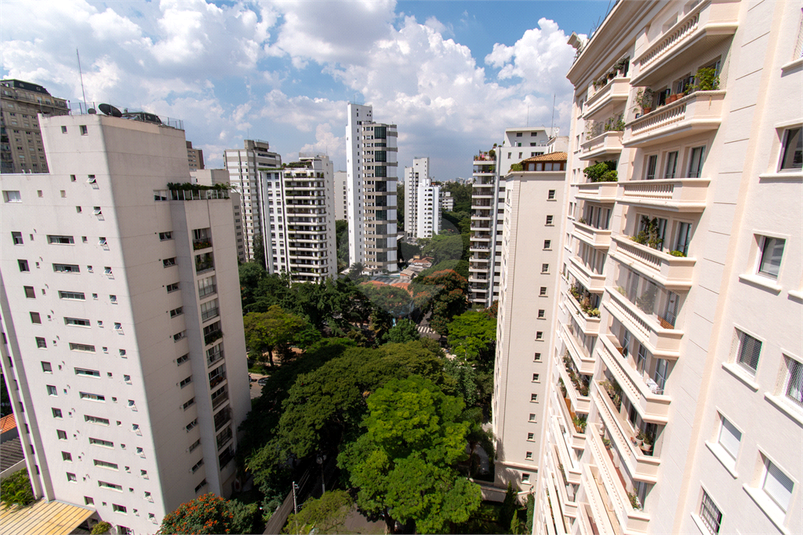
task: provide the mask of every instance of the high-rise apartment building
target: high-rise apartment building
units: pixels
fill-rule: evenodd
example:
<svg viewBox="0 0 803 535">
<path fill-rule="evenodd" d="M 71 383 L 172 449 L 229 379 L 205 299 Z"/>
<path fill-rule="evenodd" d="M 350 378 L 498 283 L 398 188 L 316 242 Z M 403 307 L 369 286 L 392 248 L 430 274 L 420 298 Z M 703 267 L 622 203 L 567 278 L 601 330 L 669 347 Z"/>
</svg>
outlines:
<svg viewBox="0 0 803 535">
<path fill-rule="evenodd" d="M 230 176 L 228 170 L 224 169 L 205 169 L 190 170 L 190 175 L 192 183 L 206 186 L 214 186 L 219 184 L 226 185 L 229 189 L 229 195 L 232 205 L 235 236 L 238 260 L 245 263 L 245 242 L 241 212 L 241 195 L 230 187 Z"/>
<path fill-rule="evenodd" d="M 455 199 L 451 196 L 451 192 L 442 190 L 441 195 L 441 210 L 445 212 L 454 211 L 454 206 Z"/>
<path fill-rule="evenodd" d="M 416 222 L 417 226 L 416 235 L 417 238 L 431 238 L 439 233 L 441 228 L 441 208 L 440 204 L 441 196 L 441 186 L 432 184 L 431 178 L 427 178 L 420 181 L 417 188 L 417 213 Z"/>
<path fill-rule="evenodd" d="M 229 149 L 224 151 L 225 168 L 229 171 L 231 186 L 241 195 L 241 206 L 240 210 L 242 218 L 245 243 L 244 247 L 245 257 L 240 260 L 246 262 L 253 261 L 255 257 L 254 244 L 254 238 L 260 235 L 264 244 L 265 229 L 265 216 L 262 212 L 263 196 L 259 174 L 259 169 L 281 169 L 281 156 L 277 153 L 271 152 L 268 141 L 250 140 L 244 140 L 244 149 Z"/>
<path fill-rule="evenodd" d="M 418 229 L 418 186 L 424 180 L 429 179 L 429 157 L 417 157 L 413 159 L 413 165 L 409 167 L 405 167 L 404 173 L 404 213 L 405 233 L 406 237 L 411 238 L 417 237 Z"/>
<path fill-rule="evenodd" d="M 45 88 L 39 85 L 14 79 L 0 81 L 0 156 L 0 173 L 48 173 L 48 165 L 40 129 L 38 114 L 45 116 L 64 115 L 69 113 L 67 100 L 51 96 Z"/>
<path fill-rule="evenodd" d="M 335 220 L 340 221 L 340 220 L 347 221 L 348 217 L 347 208 L 348 204 L 347 181 L 347 171 L 338 171 L 334 173 L 334 210 Z"/>
<path fill-rule="evenodd" d="M 5 174 L 0 179 L 2 194 L 0 258 L 0 307 L 7 344 L 2 346 L 2 364 L 20 427 L 35 495 L 93 508 L 120 533 L 155 533 L 164 514 L 205 492 L 229 495 L 235 482 L 236 430 L 250 406 L 231 203 L 226 190 L 168 187 L 189 182 L 184 131 L 162 125 L 99 115 L 43 117 L 41 127 L 51 171 L 49 175 Z"/>
<path fill-rule="evenodd" d="M 544 428 L 550 424 L 545 410 L 549 389 L 550 352 L 555 338 L 557 291 L 562 234 L 561 226 L 567 153 L 554 152 L 523 160 L 521 171 L 510 171 L 505 180 L 503 237 L 501 249 L 501 278 L 498 315 L 493 401 L 493 432 L 496 442 L 495 485 L 503 489 L 510 483 L 525 491 L 533 488 L 538 475 L 538 462 Z"/>
<path fill-rule="evenodd" d="M 317 282 L 336 275 L 337 270 L 334 205 L 334 175 L 333 166 L 328 156 L 299 154 L 299 161 L 288 163 L 283 170 L 260 171 L 260 179 L 264 196 L 263 212 L 265 216 L 266 228 L 264 243 L 268 273 L 284 272 L 289 273 L 292 282 Z"/>
<path fill-rule="evenodd" d="M 349 103 L 348 108 L 348 124 L 346 128 L 349 253 L 349 264 L 361 263 L 366 272 L 372 273 L 397 271 L 397 127 L 393 124 L 373 122 L 372 107 Z"/>
<path fill-rule="evenodd" d="M 549 140 L 548 130 L 543 127 L 506 128 L 505 138 L 501 146 L 496 145 L 488 151 L 482 151 L 474 156 L 473 169 L 472 204 L 469 269 L 469 301 L 480 306 L 488 307 L 498 300 L 501 269 L 501 250 L 502 224 L 504 213 L 504 197 L 505 189 L 504 178 L 510 170 L 511 166 L 525 159 L 546 153 Z"/>
<path fill-rule="evenodd" d="M 799 445 L 803 443 L 803 310 L 800 200 L 803 196 L 803 109 L 798 98 L 803 82 L 801 3 L 703 0 L 690 2 L 618 2 L 587 44 L 571 39 L 580 49 L 568 76 L 575 88 L 572 113 L 566 240 L 561 269 L 558 337 L 550 354 L 552 369 L 547 410 L 549 417 L 539 456 L 535 532 L 585 534 L 654 533 L 798 533 L 803 531 L 803 461 Z"/>
<path fill-rule="evenodd" d="M 204 169 L 203 150 L 198 148 L 193 148 L 191 140 L 186 142 L 188 160 L 188 164 L 190 171 L 200 170 Z"/>
</svg>

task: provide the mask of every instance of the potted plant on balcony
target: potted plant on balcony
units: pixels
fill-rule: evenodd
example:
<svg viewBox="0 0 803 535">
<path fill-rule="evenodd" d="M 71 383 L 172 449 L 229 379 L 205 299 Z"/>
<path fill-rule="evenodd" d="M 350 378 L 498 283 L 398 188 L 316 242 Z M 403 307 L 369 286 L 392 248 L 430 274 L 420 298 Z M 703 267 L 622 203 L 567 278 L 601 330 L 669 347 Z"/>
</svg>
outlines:
<svg viewBox="0 0 803 535">
<path fill-rule="evenodd" d="M 647 455 L 651 455 L 652 449 L 652 438 L 648 434 L 643 431 L 639 431 L 639 437 L 641 441 L 640 448 L 643 454 Z"/>
<path fill-rule="evenodd" d="M 639 499 L 637 495 L 629 492 L 628 495 L 631 505 L 635 510 L 641 510 L 642 506 Z"/>
<path fill-rule="evenodd" d="M 693 87 L 694 91 L 702 91 L 717 90 L 719 87 L 719 77 L 715 69 L 711 67 L 705 67 L 698 70 L 695 76 L 695 83 Z"/>
<path fill-rule="evenodd" d="M 650 88 L 646 88 L 642 90 L 639 90 L 636 96 L 635 101 L 641 109 L 641 112 L 644 114 L 650 113 L 652 110 L 654 94 Z"/>
</svg>

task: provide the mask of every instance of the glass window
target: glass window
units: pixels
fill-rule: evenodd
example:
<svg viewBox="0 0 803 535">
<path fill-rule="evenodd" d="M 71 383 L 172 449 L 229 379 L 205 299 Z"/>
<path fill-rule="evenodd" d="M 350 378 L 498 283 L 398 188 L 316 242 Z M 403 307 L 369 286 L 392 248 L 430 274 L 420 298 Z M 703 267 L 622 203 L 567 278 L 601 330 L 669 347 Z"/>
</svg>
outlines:
<svg viewBox="0 0 803 535">
<path fill-rule="evenodd" d="M 784 513 L 787 511 L 792 494 L 794 484 L 792 480 L 785 474 L 773 463 L 765 458 L 765 470 L 762 479 L 761 488 L 765 493 L 780 509 Z"/>
<path fill-rule="evenodd" d="M 651 155 L 647 157 L 647 159 L 645 176 L 645 180 L 651 180 L 655 179 L 656 173 L 658 155 Z"/>
<path fill-rule="evenodd" d="M 787 381 L 785 387 L 785 394 L 787 398 L 802 406 L 803 406 L 803 364 L 795 360 L 788 357 L 785 357 L 788 372 L 787 377 Z"/>
<path fill-rule="evenodd" d="M 719 433 L 717 440 L 718 444 L 735 460 L 737 456 L 740 444 L 742 433 L 737 429 L 725 417 L 721 416 L 721 423 Z"/>
<path fill-rule="evenodd" d="M 762 343 L 758 340 L 747 334 L 737 329 L 736 333 L 738 349 L 737 354 L 737 362 L 752 375 L 756 373 Z"/>
<path fill-rule="evenodd" d="M 666 163 L 664 177 L 668 179 L 676 177 L 677 167 L 678 151 L 674 151 L 667 154 L 667 158 Z"/>
<path fill-rule="evenodd" d="M 707 493 L 704 490 L 701 503 L 699 516 L 703 523 L 708 529 L 711 534 L 718 534 L 720 529 L 722 518 L 722 514 L 718 508 L 713 502 Z"/>
<path fill-rule="evenodd" d="M 771 278 L 777 279 L 784 247 L 785 243 L 784 239 L 761 236 L 760 239 L 760 256 L 758 269 L 758 273 Z"/>
<path fill-rule="evenodd" d="M 685 255 L 688 255 L 688 247 L 690 242 L 692 225 L 689 223 L 679 222 L 677 228 L 676 241 L 674 250 L 681 252 Z"/>
<path fill-rule="evenodd" d="M 800 170 L 803 166 L 803 129 L 799 127 L 786 130 L 784 136 L 780 166 L 780 170 Z"/>
<path fill-rule="evenodd" d="M 688 178 L 697 178 L 701 177 L 701 172 L 703 164 L 704 154 L 705 150 L 705 146 L 693 148 L 691 152 L 689 163 Z"/>
</svg>

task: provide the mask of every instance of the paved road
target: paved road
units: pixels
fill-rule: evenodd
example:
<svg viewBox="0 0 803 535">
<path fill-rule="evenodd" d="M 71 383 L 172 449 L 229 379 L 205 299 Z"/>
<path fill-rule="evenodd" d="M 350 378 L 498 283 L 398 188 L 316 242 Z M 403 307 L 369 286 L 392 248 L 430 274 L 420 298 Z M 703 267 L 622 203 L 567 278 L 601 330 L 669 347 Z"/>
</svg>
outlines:
<svg viewBox="0 0 803 535">
<path fill-rule="evenodd" d="M 257 381 L 250 382 L 250 395 L 251 399 L 257 398 L 262 395 L 262 391 L 263 385 L 258 385 Z M 257 380 L 261 378 L 266 376 L 256 373 L 250 373 L 251 378 Z"/>
</svg>

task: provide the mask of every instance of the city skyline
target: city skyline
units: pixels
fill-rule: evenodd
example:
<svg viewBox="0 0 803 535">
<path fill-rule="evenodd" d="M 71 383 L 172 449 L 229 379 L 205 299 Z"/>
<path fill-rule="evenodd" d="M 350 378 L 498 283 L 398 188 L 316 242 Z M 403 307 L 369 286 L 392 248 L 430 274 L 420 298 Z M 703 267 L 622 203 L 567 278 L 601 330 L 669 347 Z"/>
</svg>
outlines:
<svg viewBox="0 0 803 535">
<path fill-rule="evenodd" d="M 567 133 L 571 87 L 564 77 L 575 51 L 565 43 L 572 31 L 586 35 L 605 16 L 606 2 L 384 2 L 367 5 L 355 3 L 226 3 L 220 6 L 197 1 L 107 5 L 88 2 L 26 4 L 5 2 L 2 27 L 4 38 L 2 75 L 44 85 L 53 95 L 71 100 L 74 107 L 83 99 L 75 49 L 80 50 L 86 99 L 90 104 L 104 102 L 183 119 L 188 138 L 205 153 L 207 167 L 223 167 L 223 150 L 242 146 L 243 139 L 266 139 L 285 159 L 301 151 L 329 153 L 336 170 L 345 168 L 345 104 L 355 101 L 377 107 L 377 121 L 400 124 L 399 161 L 406 163 L 435 143 L 446 145 L 433 163 L 436 181 L 470 176 L 467 157 L 497 140 L 494 133 L 511 126 L 551 126 L 553 100 L 556 104 L 554 124 Z"/>
</svg>

